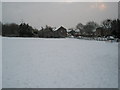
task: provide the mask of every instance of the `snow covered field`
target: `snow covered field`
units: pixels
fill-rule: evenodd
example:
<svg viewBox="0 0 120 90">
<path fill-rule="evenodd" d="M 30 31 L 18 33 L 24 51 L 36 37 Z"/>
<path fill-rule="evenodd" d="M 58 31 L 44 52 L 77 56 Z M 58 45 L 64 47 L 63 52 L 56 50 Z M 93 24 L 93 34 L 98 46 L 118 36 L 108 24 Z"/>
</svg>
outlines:
<svg viewBox="0 0 120 90">
<path fill-rule="evenodd" d="M 0 89 L 2 89 L 2 37 L 0 35 Z"/>
<path fill-rule="evenodd" d="M 118 45 L 117 43 L 113 43 L 101 41 L 93 41 L 74 39 L 46 39 L 24 38 L 26 39 L 20 38 L 3 38 L 3 46 L 2 50 L 3 50 L 2 54 L 3 62 L 2 71 L 3 69 L 3 80 L 2 82 L 3 88 L 117 88 L 118 86 Z"/>
</svg>

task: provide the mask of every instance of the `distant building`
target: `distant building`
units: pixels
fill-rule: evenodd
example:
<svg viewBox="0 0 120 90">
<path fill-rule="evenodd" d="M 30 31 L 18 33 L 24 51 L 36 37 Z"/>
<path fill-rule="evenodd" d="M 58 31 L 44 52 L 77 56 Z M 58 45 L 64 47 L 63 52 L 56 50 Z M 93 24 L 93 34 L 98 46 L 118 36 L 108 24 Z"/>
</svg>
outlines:
<svg viewBox="0 0 120 90">
<path fill-rule="evenodd" d="M 50 27 L 42 28 L 42 30 L 40 30 L 38 34 L 40 36 L 38 37 L 45 38 L 63 38 L 67 37 L 67 29 L 62 26 L 60 28 L 53 30 L 54 29 Z"/>
<path fill-rule="evenodd" d="M 68 34 L 68 35 L 72 36 L 77 37 L 81 36 L 80 30 L 78 29 L 73 29 L 69 31 Z"/>
<path fill-rule="evenodd" d="M 55 31 L 54 32 L 54 37 L 57 38 L 63 38 L 67 37 L 67 29 L 62 26 Z"/>
<path fill-rule="evenodd" d="M 67 33 L 71 36 L 75 36 L 75 33 L 77 33 L 73 30 L 72 30 Z"/>
</svg>

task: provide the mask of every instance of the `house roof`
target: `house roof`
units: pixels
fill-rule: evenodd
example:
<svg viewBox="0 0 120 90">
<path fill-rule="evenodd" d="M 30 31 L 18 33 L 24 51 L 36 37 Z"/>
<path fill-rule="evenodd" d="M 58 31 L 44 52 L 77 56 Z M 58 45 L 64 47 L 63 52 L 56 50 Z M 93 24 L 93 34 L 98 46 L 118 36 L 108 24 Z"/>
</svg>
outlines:
<svg viewBox="0 0 120 90">
<path fill-rule="evenodd" d="M 63 26 L 59 26 L 61 27 L 54 28 L 53 31 L 57 31 L 58 29 L 63 28 L 67 30 L 68 29 Z"/>
</svg>

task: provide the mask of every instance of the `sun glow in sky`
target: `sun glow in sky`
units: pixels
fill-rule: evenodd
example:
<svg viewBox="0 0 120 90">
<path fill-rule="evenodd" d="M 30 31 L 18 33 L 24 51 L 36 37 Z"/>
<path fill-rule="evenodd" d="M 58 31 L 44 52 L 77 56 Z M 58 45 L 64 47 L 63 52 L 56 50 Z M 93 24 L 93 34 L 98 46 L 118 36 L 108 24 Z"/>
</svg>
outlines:
<svg viewBox="0 0 120 90">
<path fill-rule="evenodd" d="M 90 7 L 94 9 L 104 10 L 108 7 L 107 6 L 105 3 L 100 2 L 96 2 L 96 3 L 91 5 Z"/>
<path fill-rule="evenodd" d="M 104 0 L 97 0 L 96 3 L 91 5 L 90 7 L 92 8 L 96 8 L 100 10 L 105 10 L 107 7 L 103 1 Z M 65 2 L 70 3 L 74 3 L 74 0 L 64 0 Z"/>
<path fill-rule="evenodd" d="M 101 10 L 105 10 L 107 6 L 103 3 L 99 5 L 99 9 Z"/>
</svg>

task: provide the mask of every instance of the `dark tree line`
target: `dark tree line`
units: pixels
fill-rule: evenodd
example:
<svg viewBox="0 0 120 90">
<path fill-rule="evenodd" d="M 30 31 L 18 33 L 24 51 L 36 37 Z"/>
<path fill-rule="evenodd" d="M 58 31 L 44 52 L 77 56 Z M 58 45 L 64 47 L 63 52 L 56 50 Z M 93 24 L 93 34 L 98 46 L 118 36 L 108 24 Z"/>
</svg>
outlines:
<svg viewBox="0 0 120 90">
<path fill-rule="evenodd" d="M 32 26 L 29 26 L 29 25 L 25 23 L 21 23 L 20 25 L 13 23 L 11 24 L 2 24 L 2 36 L 15 37 L 35 37 L 36 34 L 38 34 L 38 30 L 32 28 Z"/>
<path fill-rule="evenodd" d="M 66 31 L 68 30 L 63 27 L 60 27 L 58 30 L 54 31 L 54 28 L 50 27 L 51 26 L 46 26 L 44 29 L 43 26 L 41 30 L 34 29 L 31 25 L 30 27 L 30 25 L 25 23 L 21 23 L 20 25 L 14 23 L 8 24 L 4 24 L 0 23 L 1 26 L 2 24 L 2 36 L 15 37 L 33 37 L 50 38 L 58 38 L 63 37 L 61 38 L 68 37 L 70 35 L 76 37 L 80 36 L 87 37 L 102 37 L 113 36 L 115 38 L 119 38 L 120 40 L 120 20 L 118 19 L 115 20 L 107 19 L 105 20 L 100 24 L 102 25 L 98 25 L 96 22 L 92 21 L 89 22 L 84 25 L 82 23 L 78 23 L 75 28 L 76 29 L 70 28 L 69 30 L 71 31 Z M 80 30 L 78 31 L 76 33 L 76 30 Z"/>
<path fill-rule="evenodd" d="M 108 19 L 104 20 L 101 24 L 102 25 L 99 25 L 95 22 L 92 21 L 87 23 L 88 24 L 84 25 L 81 23 L 80 23 L 76 25 L 76 29 L 79 29 L 80 33 L 80 36 L 93 37 L 103 37 L 112 36 L 116 38 L 119 38 L 120 40 L 120 20 L 119 19 L 113 20 Z M 73 30 L 72 33 L 73 35 Z"/>
<path fill-rule="evenodd" d="M 0 35 L 2 35 L 2 23 L 0 21 Z"/>
<path fill-rule="evenodd" d="M 67 37 L 67 29 L 65 29 L 65 28 L 61 26 L 61 27 L 54 31 L 52 27 L 46 25 L 46 26 L 44 29 L 43 26 L 41 30 L 33 29 L 32 26 L 29 25 L 25 23 L 21 23 L 20 25 L 13 23 L 11 24 L 3 24 L 2 27 L 2 34 L 3 36 L 12 37 L 33 37 L 48 38 L 63 38 Z"/>
<path fill-rule="evenodd" d="M 5 36 L 19 36 L 19 28 L 18 30 L 19 27 L 20 26 L 14 23 L 11 24 L 2 24 L 2 35 Z"/>
<path fill-rule="evenodd" d="M 113 20 L 111 24 L 112 35 L 115 35 L 113 36 L 120 39 L 120 20 L 118 18 L 117 20 Z"/>
<path fill-rule="evenodd" d="M 23 23 L 21 23 L 18 28 L 19 36 L 22 37 L 33 37 L 34 36 L 34 32 L 32 31 L 34 31 L 32 27 L 27 24 Z"/>
</svg>

